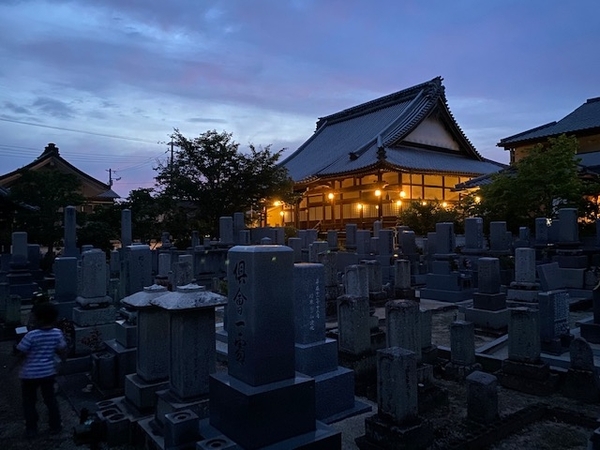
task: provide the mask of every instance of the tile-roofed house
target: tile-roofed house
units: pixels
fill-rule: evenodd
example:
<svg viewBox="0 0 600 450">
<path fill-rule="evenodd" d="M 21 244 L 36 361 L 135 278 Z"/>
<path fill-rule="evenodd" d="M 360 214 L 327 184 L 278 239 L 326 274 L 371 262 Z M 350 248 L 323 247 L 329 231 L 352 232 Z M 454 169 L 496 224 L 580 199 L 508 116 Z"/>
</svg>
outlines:
<svg viewBox="0 0 600 450">
<path fill-rule="evenodd" d="M 295 183 L 295 190 L 304 194 L 300 204 L 281 210 L 284 223 L 302 227 L 341 228 L 346 222 L 369 222 L 380 217 L 392 225 L 403 205 L 412 200 L 428 201 L 433 200 L 449 203 L 457 201 L 459 194 L 452 190 L 456 184 L 481 175 L 496 172 L 504 166 L 484 158 L 478 153 L 456 122 L 448 106 L 441 76 L 426 82 L 318 119 L 315 133 L 282 163 L 288 170 Z"/>
<path fill-rule="evenodd" d="M 540 143 L 545 144 L 550 137 L 556 137 L 563 134 L 576 136 L 579 142 L 579 157 L 583 154 L 600 151 L 600 97 L 589 99 L 572 112 L 557 122 L 553 122 L 501 139 L 497 145 L 511 152 L 511 162 L 517 161 L 527 154 L 532 147 Z"/>
<path fill-rule="evenodd" d="M 42 154 L 30 163 L 20 168 L 6 174 L 0 176 L 0 188 L 10 188 L 21 176 L 24 171 L 30 170 L 34 171 L 43 170 L 58 170 L 64 173 L 74 174 L 81 181 L 81 186 L 82 194 L 86 200 L 86 204 L 81 207 L 90 212 L 96 205 L 107 204 L 111 204 L 120 196 L 112 190 L 110 186 L 94 178 L 77 168 L 62 157 L 59 152 L 59 148 L 53 143 L 49 143 L 45 148 Z"/>
</svg>

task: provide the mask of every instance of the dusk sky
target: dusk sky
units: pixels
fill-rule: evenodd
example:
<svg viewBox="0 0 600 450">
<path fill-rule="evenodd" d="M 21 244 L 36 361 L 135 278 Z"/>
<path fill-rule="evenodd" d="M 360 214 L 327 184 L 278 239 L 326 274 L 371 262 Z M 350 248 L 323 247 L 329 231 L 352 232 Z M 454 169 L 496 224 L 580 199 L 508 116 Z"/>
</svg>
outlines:
<svg viewBox="0 0 600 450">
<path fill-rule="evenodd" d="M 451 112 L 482 156 L 506 163 L 509 155 L 495 145 L 501 138 L 562 118 L 590 98 L 600 96 L 600 3 L 596 0 L 559 1 L 431 0 L 252 0 L 67 0 L 0 1 L 0 174 L 30 163 L 52 141 L 68 161 L 101 181 L 108 182 L 108 168 L 117 173 L 113 189 L 124 198 L 135 188 L 153 186 L 157 161 L 168 156 L 167 140 L 175 127 L 190 138 L 210 129 L 230 131 L 243 150 L 250 143 L 285 150 L 286 157 L 313 134 L 318 117 L 442 76 Z"/>
</svg>

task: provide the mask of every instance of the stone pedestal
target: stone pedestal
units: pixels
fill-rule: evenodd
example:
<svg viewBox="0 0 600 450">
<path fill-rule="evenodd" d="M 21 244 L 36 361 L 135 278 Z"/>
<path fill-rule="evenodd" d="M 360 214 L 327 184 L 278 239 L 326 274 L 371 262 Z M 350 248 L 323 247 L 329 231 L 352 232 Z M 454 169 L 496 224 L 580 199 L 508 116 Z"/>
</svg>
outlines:
<svg viewBox="0 0 600 450">
<path fill-rule="evenodd" d="M 295 373 L 294 328 L 293 252 L 289 247 L 269 245 L 257 246 L 233 247 L 229 252 L 228 280 L 229 298 L 227 307 L 228 323 L 228 373 L 218 373 L 211 376 L 209 388 L 210 396 L 210 418 L 200 423 L 200 431 L 204 437 L 222 434 L 243 448 L 254 449 L 287 443 L 283 448 L 341 448 L 340 434 L 318 425 L 315 414 L 315 380 Z"/>
</svg>

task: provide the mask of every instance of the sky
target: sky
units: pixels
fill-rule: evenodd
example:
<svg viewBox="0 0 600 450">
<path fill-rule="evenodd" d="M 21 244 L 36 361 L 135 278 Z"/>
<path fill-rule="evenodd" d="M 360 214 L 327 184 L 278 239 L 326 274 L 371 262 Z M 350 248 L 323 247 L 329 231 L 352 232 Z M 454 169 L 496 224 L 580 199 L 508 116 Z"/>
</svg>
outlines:
<svg viewBox="0 0 600 450">
<path fill-rule="evenodd" d="M 312 135 L 318 118 L 441 76 L 451 112 L 468 138 L 483 156 L 507 164 L 508 153 L 496 145 L 500 139 L 564 117 L 590 98 L 600 96 L 600 3 L 596 0 L 559 1 L 553 0 L 179 0 L 0 0 L 0 174 L 14 170 L 36 159 L 50 141 L 70 163 L 105 183 L 113 176 L 113 189 L 124 198 L 134 189 L 154 186 L 155 167 L 169 155 L 168 138 L 175 128 L 190 138 L 212 129 L 230 132 L 244 150 L 250 143 L 290 154 Z"/>
</svg>

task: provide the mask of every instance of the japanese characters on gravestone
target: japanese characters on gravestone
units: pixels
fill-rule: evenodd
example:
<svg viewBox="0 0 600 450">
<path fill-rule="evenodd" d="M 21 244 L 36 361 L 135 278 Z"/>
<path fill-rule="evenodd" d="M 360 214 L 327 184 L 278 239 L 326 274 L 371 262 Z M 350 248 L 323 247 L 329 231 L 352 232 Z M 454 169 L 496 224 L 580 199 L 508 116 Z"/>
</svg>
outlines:
<svg viewBox="0 0 600 450">
<path fill-rule="evenodd" d="M 324 282 L 324 268 L 322 264 L 302 263 L 294 265 L 294 293 L 295 351 L 296 371 L 315 378 L 316 412 L 317 419 L 328 422 L 328 418 L 335 416 L 355 414 L 357 409 L 364 410 L 364 406 L 357 401 L 355 408 L 354 389 L 354 375 L 353 371 L 343 367 L 338 367 L 338 348 L 337 341 L 326 337 Z"/>
<path fill-rule="evenodd" d="M 470 217 L 465 219 L 464 223 L 465 233 L 465 245 L 463 249 L 463 253 L 479 253 L 483 251 L 484 247 L 483 219 L 479 217 Z"/>
<path fill-rule="evenodd" d="M 386 347 L 401 347 L 414 353 L 418 362 L 421 362 L 421 344 L 420 313 L 418 303 L 408 300 L 394 300 L 386 303 Z"/>
<path fill-rule="evenodd" d="M 229 262 L 228 279 L 228 373 L 215 373 L 210 380 L 210 421 L 200 426 L 211 428 L 214 434 L 220 432 L 244 448 L 255 449 L 296 438 L 298 442 L 307 445 L 316 441 L 330 443 L 333 448 L 340 448 L 340 435 L 318 426 L 315 417 L 314 379 L 295 375 L 295 355 L 293 291 L 293 252 L 288 246 L 234 246 L 228 253 Z M 232 402 L 238 406 L 235 411 L 230 408 Z"/>
</svg>

